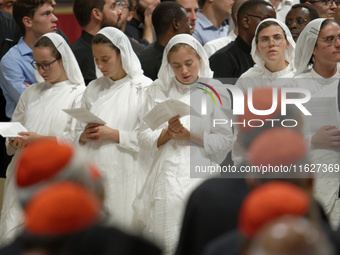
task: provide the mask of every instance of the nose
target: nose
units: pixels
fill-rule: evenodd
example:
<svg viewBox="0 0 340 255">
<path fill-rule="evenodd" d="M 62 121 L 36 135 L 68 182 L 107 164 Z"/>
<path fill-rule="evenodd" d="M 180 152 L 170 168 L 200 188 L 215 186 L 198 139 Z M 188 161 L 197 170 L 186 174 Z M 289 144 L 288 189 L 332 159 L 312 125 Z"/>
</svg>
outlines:
<svg viewBox="0 0 340 255">
<path fill-rule="evenodd" d="M 181 73 L 185 75 L 186 73 L 187 75 L 188 69 L 184 64 L 181 71 Z"/>
<path fill-rule="evenodd" d="M 188 12 L 189 20 L 194 21 L 198 20 L 197 19 L 197 14 L 193 9 L 189 14 Z"/>
<path fill-rule="evenodd" d="M 52 22 L 54 23 L 58 22 L 58 18 L 53 14 L 52 15 Z"/>
<path fill-rule="evenodd" d="M 274 46 L 275 45 L 275 41 L 274 38 L 270 37 L 272 38 L 269 38 L 269 44 L 270 46 Z"/>
<path fill-rule="evenodd" d="M 122 9 L 120 8 L 116 8 L 116 12 L 119 17 L 122 13 Z"/>
<path fill-rule="evenodd" d="M 336 1 L 332 1 L 330 9 L 332 9 L 333 10 L 337 8 L 337 6 L 335 2 Z"/>
</svg>

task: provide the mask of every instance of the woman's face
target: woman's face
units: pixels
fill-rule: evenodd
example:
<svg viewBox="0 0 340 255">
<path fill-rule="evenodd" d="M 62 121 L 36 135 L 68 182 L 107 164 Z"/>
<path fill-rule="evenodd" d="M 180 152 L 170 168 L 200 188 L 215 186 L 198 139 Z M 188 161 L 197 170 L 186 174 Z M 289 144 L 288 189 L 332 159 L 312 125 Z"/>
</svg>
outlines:
<svg viewBox="0 0 340 255">
<path fill-rule="evenodd" d="M 296 42 L 300 34 L 304 28 L 311 20 L 309 12 L 309 10 L 305 8 L 301 7 L 293 9 L 292 9 L 287 13 L 285 22 L 291 33 L 295 42 Z"/>
<path fill-rule="evenodd" d="M 109 44 L 94 44 L 92 47 L 94 58 L 97 65 L 104 77 L 108 77 L 112 79 L 113 80 L 118 80 L 124 77 L 126 74 L 122 66 L 121 55 L 116 52 Z"/>
<path fill-rule="evenodd" d="M 281 61 L 285 61 L 285 51 L 289 46 L 289 42 L 285 38 L 284 33 L 281 27 L 274 25 L 270 26 L 263 29 L 259 32 L 258 37 L 257 49 L 267 65 L 273 63 L 278 63 Z"/>
<path fill-rule="evenodd" d="M 169 62 L 173 70 L 178 81 L 184 84 L 188 85 L 196 81 L 198 77 L 199 68 L 200 62 L 200 58 L 199 58 L 194 50 L 186 47 L 182 47 L 175 51 L 170 53 L 169 58 Z"/>
<path fill-rule="evenodd" d="M 55 60 L 57 59 L 52 54 L 52 49 L 48 47 L 39 47 L 33 49 L 33 56 L 36 63 L 36 66 L 39 73 L 43 78 L 45 81 L 54 84 L 68 79 L 65 71 L 63 67 L 62 59 Z"/>
<path fill-rule="evenodd" d="M 338 38 L 340 34 L 340 29 L 339 25 L 332 22 L 327 25 L 320 31 L 316 45 L 313 52 L 314 58 L 315 58 L 315 62 L 318 62 L 322 64 L 325 63 L 335 63 L 340 62 L 340 42 Z"/>
</svg>

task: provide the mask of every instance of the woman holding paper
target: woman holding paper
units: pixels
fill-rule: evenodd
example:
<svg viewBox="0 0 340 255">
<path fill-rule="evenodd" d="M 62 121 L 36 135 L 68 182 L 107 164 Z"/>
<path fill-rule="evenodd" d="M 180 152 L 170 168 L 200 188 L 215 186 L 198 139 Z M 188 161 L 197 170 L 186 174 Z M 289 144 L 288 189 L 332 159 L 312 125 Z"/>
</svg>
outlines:
<svg viewBox="0 0 340 255">
<path fill-rule="evenodd" d="M 1 214 L 0 229 L 0 243 L 4 244 L 12 240 L 20 228 L 22 217 L 22 210 L 16 198 L 14 167 L 18 153 L 15 153 L 21 148 L 30 144 L 29 143 L 39 138 L 48 136 L 60 138 L 65 138 L 65 134 L 72 130 L 71 117 L 62 111 L 62 109 L 75 107 L 76 103 L 80 104 L 81 95 L 85 89 L 84 81 L 76 60 L 70 48 L 67 43 L 60 35 L 53 33 L 49 33 L 42 36 L 35 44 L 33 50 L 34 61 L 31 63 L 45 82 L 32 85 L 26 89 L 20 98 L 12 118 L 12 122 L 19 122 L 30 131 L 19 133 L 22 137 L 18 137 L 13 140 L 9 139 L 7 145 L 7 151 L 9 155 L 15 154 L 7 170 L 4 194 L 4 200 Z"/>
<path fill-rule="evenodd" d="M 209 62 L 206 54 L 200 43 L 190 35 L 182 34 L 173 37 L 164 50 L 162 64 L 156 81 L 148 88 L 144 112 L 144 116 L 161 102 L 169 100 L 175 104 L 179 101 L 191 106 L 191 116 L 179 116 L 180 113 L 163 112 L 163 116 L 168 116 L 165 122 L 153 131 L 146 123 L 142 122 L 138 137 L 141 146 L 153 152 L 153 163 L 145 184 L 134 204 L 136 217 L 145 225 L 144 234 L 151 237 L 163 246 L 166 254 L 173 254 L 179 234 L 182 214 L 189 194 L 198 184 L 202 180 L 189 177 L 196 172 L 190 172 L 196 166 L 212 166 L 222 162 L 231 148 L 234 141 L 234 137 L 230 125 L 220 125 L 213 127 L 213 119 L 228 119 L 221 108 L 214 105 L 212 98 L 203 92 L 202 89 L 209 89 L 204 84 L 213 86 L 221 83 L 211 79 L 213 74 L 209 67 Z M 230 103 L 227 91 L 223 90 L 219 94 L 223 99 L 224 107 L 228 107 Z M 206 112 L 198 116 L 193 116 L 193 111 L 201 113 L 202 101 L 207 103 Z M 197 177 L 202 177 L 199 173 Z"/>
<path fill-rule="evenodd" d="M 93 54 L 97 65 L 104 76 L 91 82 L 84 93 L 82 100 L 82 106 L 107 123 L 105 126 L 94 123 L 87 124 L 78 122 L 76 139 L 88 154 L 88 157 L 96 163 L 105 177 L 105 206 L 112 215 L 114 220 L 123 227 L 131 227 L 133 211 L 132 204 L 136 196 L 139 183 L 143 181 L 143 166 L 138 164 L 137 160 L 140 153 L 136 130 L 139 126 L 139 115 L 142 108 L 144 89 L 153 82 L 143 75 L 140 63 L 126 35 L 116 28 L 106 27 L 98 32 L 93 41 Z"/>
<path fill-rule="evenodd" d="M 312 99 L 325 100 L 319 102 L 317 107 L 319 112 L 322 108 L 327 113 L 335 112 L 329 116 L 331 123 L 325 122 L 316 128 L 317 132 L 310 130 L 315 123 L 311 117 L 306 116 L 306 120 L 313 123 L 305 125 L 307 137 L 311 144 L 311 157 L 312 163 L 319 164 L 325 164 L 323 169 L 319 169 L 316 173 L 315 183 L 314 188 L 316 197 L 320 201 L 329 217 L 332 227 L 338 228 L 340 224 L 339 171 L 335 175 L 331 168 L 340 165 L 340 139 L 339 94 L 340 90 L 339 85 L 340 40 L 340 26 L 336 21 L 328 19 L 320 18 L 314 20 L 307 24 L 297 40 L 295 64 L 297 70 L 295 77 L 304 79 L 294 79 L 298 87 L 308 89 L 311 93 Z M 323 108 L 328 105 L 334 108 Z M 324 121 L 326 116 L 322 116 Z"/>
</svg>

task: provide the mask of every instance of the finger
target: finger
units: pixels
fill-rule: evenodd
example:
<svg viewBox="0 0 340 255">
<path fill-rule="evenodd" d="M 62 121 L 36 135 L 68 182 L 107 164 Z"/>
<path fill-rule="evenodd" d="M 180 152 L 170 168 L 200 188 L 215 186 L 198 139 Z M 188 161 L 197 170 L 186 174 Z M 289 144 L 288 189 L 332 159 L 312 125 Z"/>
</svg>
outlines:
<svg viewBox="0 0 340 255">
<path fill-rule="evenodd" d="M 30 134 L 29 132 L 19 132 L 18 135 L 22 136 L 26 136 Z"/>
<path fill-rule="evenodd" d="M 86 128 L 98 127 L 100 125 L 96 123 L 90 123 L 88 124 L 87 124 Z"/>
<path fill-rule="evenodd" d="M 169 123 L 175 121 L 175 120 L 180 118 L 180 115 L 177 115 L 175 116 L 170 119 L 169 118 Z"/>
<path fill-rule="evenodd" d="M 335 128 L 335 126 L 327 125 L 329 126 L 324 126 L 319 129 L 327 130 L 330 130 Z"/>
</svg>

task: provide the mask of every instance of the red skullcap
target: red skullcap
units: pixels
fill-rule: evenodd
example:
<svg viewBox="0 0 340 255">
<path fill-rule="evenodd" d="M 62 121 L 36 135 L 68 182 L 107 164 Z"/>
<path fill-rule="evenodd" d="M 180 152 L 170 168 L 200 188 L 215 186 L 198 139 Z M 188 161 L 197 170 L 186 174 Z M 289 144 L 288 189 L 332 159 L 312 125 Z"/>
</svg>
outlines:
<svg viewBox="0 0 340 255">
<path fill-rule="evenodd" d="M 308 149 L 305 140 L 301 134 L 289 128 L 278 127 L 267 130 L 258 135 L 253 141 L 250 145 L 248 151 L 248 159 L 250 164 L 258 166 L 263 165 L 279 166 L 281 165 L 286 166 L 295 163 L 306 155 Z"/>
<path fill-rule="evenodd" d="M 29 233 L 38 236 L 55 236 L 71 234 L 92 226 L 98 221 L 100 212 L 99 203 L 95 196 L 85 189 L 80 185 L 70 182 L 60 182 L 48 186 L 37 193 L 29 202 L 25 208 L 25 219 L 24 228 Z"/>
<path fill-rule="evenodd" d="M 244 104 L 244 115 L 236 115 L 237 122 L 241 122 L 245 121 L 245 125 L 241 124 L 242 125 L 236 125 L 239 127 L 240 131 L 245 132 L 249 131 L 254 128 L 248 125 L 248 121 L 254 119 L 265 121 L 265 119 L 272 119 L 276 116 L 280 114 L 281 110 L 281 90 L 277 88 L 277 106 L 274 112 L 268 115 L 256 115 L 252 113 L 248 107 L 248 94 L 245 95 Z M 254 88 L 252 93 L 252 97 L 253 105 L 256 110 L 267 110 L 271 109 L 273 102 L 273 88 L 269 87 L 264 88 Z M 258 123 L 255 124 L 258 125 Z"/>
<path fill-rule="evenodd" d="M 50 178 L 60 171 L 69 163 L 74 154 L 74 149 L 70 145 L 58 143 L 57 139 L 40 139 L 31 144 L 22 150 L 17 162 L 17 170 L 16 175 L 17 185 L 20 187 L 26 187 L 39 182 Z"/>
<path fill-rule="evenodd" d="M 309 198 L 306 192 L 297 186 L 287 182 L 273 181 L 268 183 L 267 183 L 260 186 L 249 193 L 244 200 L 240 210 L 239 219 L 238 223 L 240 232 L 247 238 L 253 238 L 263 225 L 283 215 L 288 215 L 305 216 L 309 207 Z"/>
</svg>

